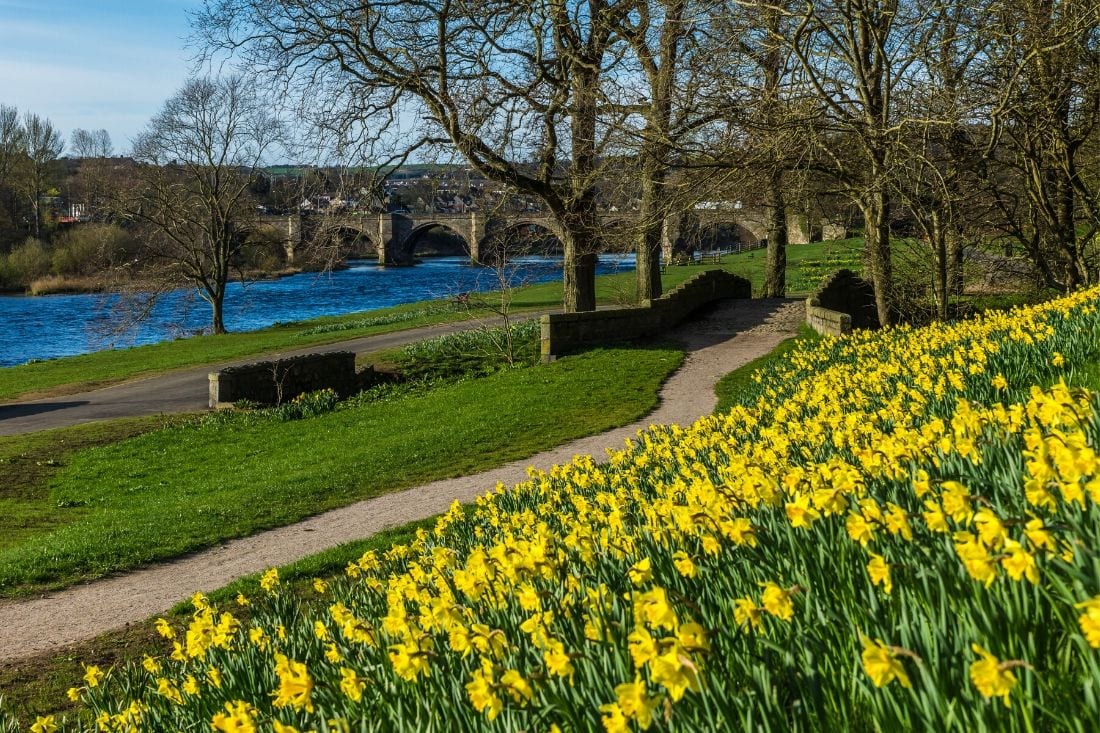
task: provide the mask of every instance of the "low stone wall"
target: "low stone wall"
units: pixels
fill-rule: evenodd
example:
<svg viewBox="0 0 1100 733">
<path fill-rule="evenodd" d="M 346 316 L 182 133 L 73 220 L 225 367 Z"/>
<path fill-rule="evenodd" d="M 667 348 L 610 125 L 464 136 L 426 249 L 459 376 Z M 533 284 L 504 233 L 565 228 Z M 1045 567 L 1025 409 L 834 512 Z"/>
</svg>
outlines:
<svg viewBox="0 0 1100 733">
<path fill-rule="evenodd" d="M 226 368 L 209 374 L 209 407 L 214 408 L 226 407 L 240 400 L 249 400 L 265 404 L 276 404 L 281 383 L 282 401 L 286 402 L 301 394 L 330 387 L 342 397 L 347 397 L 376 381 L 373 368 L 358 374 L 355 369 L 355 354 L 350 351 L 319 354 L 311 354 Z"/>
<path fill-rule="evenodd" d="M 855 328 L 875 328 L 879 326 L 872 284 L 848 269 L 841 269 L 826 278 L 820 287 L 806 302 L 806 323 L 820 333 L 828 335 L 840 335 L 849 332 Z"/>
<path fill-rule="evenodd" d="M 838 336 L 852 331 L 851 315 L 813 305 L 812 300 L 807 302 L 806 313 L 806 323 L 817 332 L 821 334 Z"/>
<path fill-rule="evenodd" d="M 748 280 L 721 270 L 708 270 L 691 278 L 661 297 L 636 307 L 610 309 L 579 313 L 546 315 L 541 317 L 541 353 L 543 362 L 549 362 L 562 355 L 573 352 L 583 347 L 636 339 L 658 334 L 674 326 L 700 307 L 721 299 L 751 297 L 751 285 Z"/>
</svg>

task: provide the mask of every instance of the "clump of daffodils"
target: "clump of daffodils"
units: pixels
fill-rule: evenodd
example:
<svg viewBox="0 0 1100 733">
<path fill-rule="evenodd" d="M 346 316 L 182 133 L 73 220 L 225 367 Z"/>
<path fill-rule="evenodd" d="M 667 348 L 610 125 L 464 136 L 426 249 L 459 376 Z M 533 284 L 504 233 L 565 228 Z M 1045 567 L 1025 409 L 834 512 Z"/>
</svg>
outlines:
<svg viewBox="0 0 1100 733">
<path fill-rule="evenodd" d="M 456 505 L 412 543 L 362 555 L 338 580 L 317 580 L 305 599 L 289 590 L 274 570 L 263 575 L 261 596 L 236 599 L 252 613 L 246 624 L 197 594 L 192 618 L 182 629 L 160 622 L 165 652 L 138 665 L 106 671 L 88 667 L 84 685 L 69 692 L 88 705 L 102 729 L 213 730 L 698 730 L 756 728 L 763 722 L 801 729 L 1055 729 L 1077 725 L 1080 701 L 1100 692 L 1100 585 L 1093 559 L 1100 542 L 1100 398 L 1071 387 L 1075 366 L 1093 358 L 1100 328 L 1097 288 L 1041 305 L 928 328 L 896 328 L 813 343 L 790 354 L 784 367 L 758 377 L 756 401 L 687 426 L 652 428 L 600 463 L 587 456 L 484 495 L 469 512 Z M 59 723 L 39 719 L 40 731 Z"/>
</svg>

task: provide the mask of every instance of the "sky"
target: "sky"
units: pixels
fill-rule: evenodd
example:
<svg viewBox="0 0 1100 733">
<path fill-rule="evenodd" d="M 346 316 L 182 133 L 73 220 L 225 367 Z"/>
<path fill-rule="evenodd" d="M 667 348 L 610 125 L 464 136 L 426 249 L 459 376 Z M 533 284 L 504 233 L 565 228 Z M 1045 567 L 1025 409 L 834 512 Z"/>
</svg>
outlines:
<svg viewBox="0 0 1100 733">
<path fill-rule="evenodd" d="M 187 11 L 199 8 L 201 0 L 0 0 L 0 103 L 48 117 L 67 141 L 74 128 L 109 131 L 116 155 L 128 152 L 133 138 L 188 77 L 194 50 L 185 48 L 190 31 Z"/>
</svg>

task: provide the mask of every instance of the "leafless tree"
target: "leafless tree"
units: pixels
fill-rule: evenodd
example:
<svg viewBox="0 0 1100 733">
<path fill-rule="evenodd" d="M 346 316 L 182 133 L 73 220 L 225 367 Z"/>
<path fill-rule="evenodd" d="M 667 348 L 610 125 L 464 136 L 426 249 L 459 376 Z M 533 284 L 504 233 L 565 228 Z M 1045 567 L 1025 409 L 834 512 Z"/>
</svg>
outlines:
<svg viewBox="0 0 1100 733">
<path fill-rule="evenodd" d="M 980 183 L 983 155 L 991 128 L 978 122 L 989 114 L 989 98 L 980 91 L 981 60 L 989 44 L 989 2 L 970 0 L 941 0 L 930 5 L 928 17 L 913 43 L 914 63 L 919 72 L 913 75 L 914 84 L 900 87 L 895 95 L 907 121 L 893 160 L 898 172 L 891 181 L 895 195 L 903 204 L 919 235 L 919 258 L 932 267 L 919 268 L 929 272 L 936 317 L 948 319 L 951 297 L 961 291 L 964 248 L 979 244 L 990 211 Z"/>
<path fill-rule="evenodd" d="M 912 39 L 929 17 L 928 6 L 915 0 L 817 0 L 803 4 L 796 12 L 798 22 L 787 42 L 799 64 L 801 81 L 816 92 L 826 136 L 822 138 L 817 165 L 828 171 L 863 213 L 866 263 L 874 288 L 879 321 L 884 324 L 894 321 L 891 305 L 892 271 L 890 242 L 891 188 L 895 151 L 902 126 L 895 104 L 895 94 L 913 69 Z"/>
<path fill-rule="evenodd" d="M 18 110 L 16 107 L 0 104 L 0 185 L 7 184 L 13 168 L 24 151 L 24 140 L 25 132 L 19 118 Z"/>
<path fill-rule="evenodd" d="M 676 205 L 673 172 L 677 157 L 695 125 L 697 108 L 692 103 L 697 87 L 693 74 L 695 27 L 700 6 L 687 0 L 642 0 L 617 31 L 629 45 L 632 55 L 626 67 L 637 66 L 637 74 L 626 73 L 618 81 L 619 103 L 608 108 L 611 113 L 603 116 L 624 129 L 626 147 L 637 160 L 639 190 L 636 222 L 634 228 L 638 300 L 658 298 L 662 293 L 660 261 L 664 226 Z M 634 83 L 634 76 L 642 78 L 645 83 Z"/>
<path fill-rule="evenodd" d="M 266 157 L 283 139 L 283 125 L 249 83 L 240 76 L 193 78 L 171 97 L 135 141 L 133 155 L 140 164 L 135 189 L 118 203 L 123 214 L 142 230 L 144 276 L 158 273 L 164 287 L 190 283 L 211 307 L 211 329 L 216 333 L 224 333 L 224 299 L 231 272 L 248 243 L 256 222 L 256 208 L 249 189 Z"/>
<path fill-rule="evenodd" d="M 34 236 L 40 239 L 43 221 L 41 201 L 56 173 L 55 165 L 64 148 L 64 143 L 62 137 L 49 120 L 33 113 L 26 112 L 22 121 L 23 134 L 22 170 L 17 174 L 16 183 L 31 207 L 33 215 L 32 230 Z"/>
<path fill-rule="evenodd" d="M 990 178 L 1002 213 L 1001 224 L 1007 233 L 1024 246 L 1047 287 L 1069 290 L 1096 281 L 1100 239 L 1100 63 L 1100 3 L 1053 0 L 1018 0 L 996 4 L 993 9 L 995 21 L 988 57 L 990 62 L 989 86 L 997 101 L 991 114 L 995 132 L 989 155 L 993 169 Z"/>
<path fill-rule="evenodd" d="M 105 158 L 110 157 L 113 151 L 113 145 L 107 129 L 102 129 L 91 131 L 76 127 L 70 135 L 70 146 L 75 157 L 83 159 Z"/>
<path fill-rule="evenodd" d="M 812 161 L 807 155 L 819 124 L 820 104 L 806 104 L 807 89 L 794 78 L 797 63 L 792 57 L 790 42 L 802 19 L 797 12 L 801 7 L 791 0 L 737 0 L 731 3 L 721 28 L 721 40 L 727 51 L 720 58 L 734 69 L 722 93 L 726 100 L 728 131 L 723 143 L 715 147 L 717 158 L 752 184 L 739 188 L 759 190 L 758 195 L 747 189 L 743 195 L 767 209 L 767 250 L 762 294 L 766 297 L 781 297 L 786 294 L 786 252 L 789 242 L 788 219 L 792 207 L 788 202 L 796 199 Z"/>
<path fill-rule="evenodd" d="M 208 48 L 235 51 L 249 67 L 325 103 L 326 122 L 352 139 L 367 140 L 373 155 L 390 145 L 389 161 L 403 161 L 414 152 L 441 143 L 458 152 L 479 174 L 541 200 L 557 221 L 564 247 L 564 307 L 569 312 L 595 309 L 595 267 L 599 228 L 596 193 L 605 146 L 599 115 L 601 81 L 620 54 L 614 32 L 634 7 L 633 3 L 585 0 L 573 7 L 553 0 L 397 0 L 366 5 L 349 0 L 208 0 L 195 25 Z M 410 135 L 408 117 L 421 115 L 416 135 Z M 383 131 L 400 126 L 406 137 L 399 141 Z"/>
<path fill-rule="evenodd" d="M 21 162 L 24 146 L 24 134 L 17 107 L 0 104 L 0 205 L 4 206 L 7 219 L 14 223 L 15 218 L 16 196 L 12 174 L 17 164 Z"/>
<path fill-rule="evenodd" d="M 100 218 L 109 213 L 109 197 L 108 188 L 113 184 L 112 177 L 113 164 L 109 159 L 113 152 L 113 145 L 109 134 L 105 128 L 93 131 L 77 128 L 70 134 L 70 146 L 73 156 L 80 160 L 79 168 L 72 182 L 71 192 L 85 205 L 89 214 Z"/>
</svg>

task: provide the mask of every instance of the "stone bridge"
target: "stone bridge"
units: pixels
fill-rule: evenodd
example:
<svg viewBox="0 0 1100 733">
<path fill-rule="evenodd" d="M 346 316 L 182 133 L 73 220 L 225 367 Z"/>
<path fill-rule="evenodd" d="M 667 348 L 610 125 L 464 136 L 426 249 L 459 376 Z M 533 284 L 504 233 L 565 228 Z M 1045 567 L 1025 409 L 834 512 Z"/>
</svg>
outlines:
<svg viewBox="0 0 1100 733">
<path fill-rule="evenodd" d="M 306 243 L 318 237 L 338 237 L 368 241 L 365 252 L 376 253 L 380 265 L 413 265 L 417 245 L 423 235 L 432 229 L 442 228 L 462 239 L 472 262 L 481 262 L 488 235 L 531 226 L 560 239 L 560 226 L 550 214 L 543 212 L 507 213 L 475 212 L 466 213 L 350 212 L 336 214 L 273 216 L 262 217 L 262 221 L 277 230 L 285 239 L 288 260 L 293 261 L 295 252 Z M 664 245 L 666 261 L 671 255 L 674 244 L 690 229 L 696 230 L 701 226 L 720 224 L 730 227 L 742 245 L 754 246 L 767 236 L 766 212 L 698 208 L 691 211 L 693 222 L 685 225 L 685 215 L 665 222 Z M 601 214 L 610 236 L 604 244 L 607 248 L 629 251 L 632 247 L 630 241 L 616 241 L 616 237 L 623 240 L 636 219 L 636 213 L 628 211 Z M 809 240 L 793 217 L 790 230 L 792 243 Z"/>
</svg>

